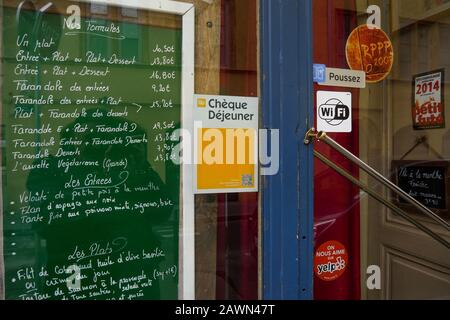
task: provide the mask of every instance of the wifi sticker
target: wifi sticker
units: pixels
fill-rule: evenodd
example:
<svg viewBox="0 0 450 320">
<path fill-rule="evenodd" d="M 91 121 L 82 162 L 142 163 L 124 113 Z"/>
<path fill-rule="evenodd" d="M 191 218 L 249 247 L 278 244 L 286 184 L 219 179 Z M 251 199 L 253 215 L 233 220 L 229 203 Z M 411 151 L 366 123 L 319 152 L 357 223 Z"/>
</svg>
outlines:
<svg viewBox="0 0 450 320">
<path fill-rule="evenodd" d="M 352 132 L 352 94 L 348 92 L 317 91 L 317 130 L 332 133 L 348 133 Z"/>
</svg>

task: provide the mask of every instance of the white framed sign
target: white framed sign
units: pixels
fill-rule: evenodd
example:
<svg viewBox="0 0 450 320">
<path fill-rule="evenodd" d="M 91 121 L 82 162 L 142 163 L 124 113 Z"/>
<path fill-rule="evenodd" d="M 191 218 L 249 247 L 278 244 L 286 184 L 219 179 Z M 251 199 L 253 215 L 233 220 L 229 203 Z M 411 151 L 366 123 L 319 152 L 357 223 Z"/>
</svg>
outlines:
<svg viewBox="0 0 450 320">
<path fill-rule="evenodd" d="M 413 126 L 414 130 L 439 129 L 445 128 L 445 96 L 444 92 L 445 86 L 445 70 L 443 69 L 432 71 L 413 76 L 413 95 L 412 116 Z"/>
<path fill-rule="evenodd" d="M 325 82 L 318 83 L 321 85 L 341 87 L 356 88 L 366 88 L 366 75 L 364 71 L 346 69 L 330 68 L 326 68 Z"/>
<path fill-rule="evenodd" d="M 258 140 L 259 100 L 255 97 L 221 96 L 207 95 L 195 95 L 193 112 L 194 118 L 194 164 L 194 193 L 203 194 L 258 192 Z"/>
<path fill-rule="evenodd" d="M 352 96 L 351 92 L 317 91 L 317 130 L 332 133 L 348 133 L 352 132 Z"/>
</svg>

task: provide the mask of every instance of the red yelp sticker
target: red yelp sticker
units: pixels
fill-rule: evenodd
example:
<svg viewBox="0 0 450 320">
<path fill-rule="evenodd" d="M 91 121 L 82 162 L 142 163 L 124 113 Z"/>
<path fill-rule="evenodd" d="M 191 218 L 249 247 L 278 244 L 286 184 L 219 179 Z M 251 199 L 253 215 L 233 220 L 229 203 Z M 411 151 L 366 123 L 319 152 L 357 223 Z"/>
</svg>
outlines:
<svg viewBox="0 0 450 320">
<path fill-rule="evenodd" d="M 314 265 L 315 273 L 317 277 L 324 281 L 333 281 L 337 279 L 344 273 L 346 268 L 348 264 L 348 256 L 347 251 L 344 245 L 337 241 L 330 241 L 321 245 L 316 251 L 314 261 Z"/>
</svg>

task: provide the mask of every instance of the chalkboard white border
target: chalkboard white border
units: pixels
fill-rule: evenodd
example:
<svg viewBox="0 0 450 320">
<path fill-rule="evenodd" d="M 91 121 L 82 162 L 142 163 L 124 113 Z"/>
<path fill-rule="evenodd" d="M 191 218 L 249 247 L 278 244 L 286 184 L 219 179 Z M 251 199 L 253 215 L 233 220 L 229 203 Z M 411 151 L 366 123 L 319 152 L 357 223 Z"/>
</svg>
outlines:
<svg viewBox="0 0 450 320">
<path fill-rule="evenodd" d="M 0 202 L 1 206 L 0 211 L 0 300 L 5 300 L 5 281 L 4 258 L 4 251 L 3 244 L 4 240 L 3 225 L 3 179 L 2 181 L 3 173 L 3 167 L 0 167 Z M 4 124 L 3 123 L 3 102 L 0 102 L 0 125 Z M 0 52 L 3 52 L 3 30 L 0 30 Z M 0 15 L 3 20 L 3 6 L 0 6 Z M 0 88 L 3 88 L 3 81 L 4 77 L 1 77 L 0 82 Z M 0 143 L 3 139 L 2 132 L 0 132 Z M 0 156 L 3 150 L 1 148 Z M 3 62 L 1 66 L 3 69 Z"/>
<path fill-rule="evenodd" d="M 178 15 L 182 16 L 182 127 L 193 132 L 193 123 L 192 114 L 194 89 L 195 71 L 195 9 L 193 4 L 167 0 L 77 0 L 76 2 L 81 2 L 99 4 L 103 4 L 133 8 Z M 180 205 L 182 205 L 182 225 L 180 255 L 180 264 L 181 266 L 179 276 L 179 299 L 190 300 L 195 300 L 195 231 L 194 208 L 193 177 L 193 169 L 191 165 L 182 164 L 182 189 Z M 3 254 L 2 241 L 0 241 L 0 277 L 0 299 L 4 299 L 4 285 Z M 2 216 L 3 212 L 0 212 L 0 234 L 3 238 Z M 0 203 L 3 203 L 2 192 L 0 193 Z M 1 175 L 0 177 L 0 192 L 2 187 Z M 4 14 L 0 5 L 0 15 Z M 0 47 L 2 42 L 0 31 Z"/>
<path fill-rule="evenodd" d="M 193 133 L 193 120 L 192 115 L 194 91 L 195 71 L 195 8 L 193 4 L 168 0 L 73 0 L 73 2 L 80 2 L 127 7 L 157 12 L 178 15 L 182 17 L 182 128 L 187 130 Z M 179 300 L 195 300 L 195 234 L 194 205 L 193 178 L 193 166 L 185 163 L 182 166 L 182 178 L 181 187 L 182 191 L 180 204 L 182 208 L 180 219 L 182 222 L 180 233 L 180 257 L 179 284 Z"/>
</svg>

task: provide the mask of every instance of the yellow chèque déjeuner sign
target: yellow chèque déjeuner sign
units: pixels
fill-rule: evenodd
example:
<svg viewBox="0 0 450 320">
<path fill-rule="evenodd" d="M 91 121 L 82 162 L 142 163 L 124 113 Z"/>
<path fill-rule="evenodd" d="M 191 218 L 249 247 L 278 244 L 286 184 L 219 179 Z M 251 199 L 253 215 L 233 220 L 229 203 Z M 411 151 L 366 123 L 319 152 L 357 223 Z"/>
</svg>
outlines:
<svg viewBox="0 0 450 320">
<path fill-rule="evenodd" d="M 254 192 L 258 190 L 258 98 L 250 97 L 241 97 L 196 95 L 194 101 L 195 143 L 194 147 L 196 155 L 194 182 L 194 189 L 196 193 Z"/>
</svg>

